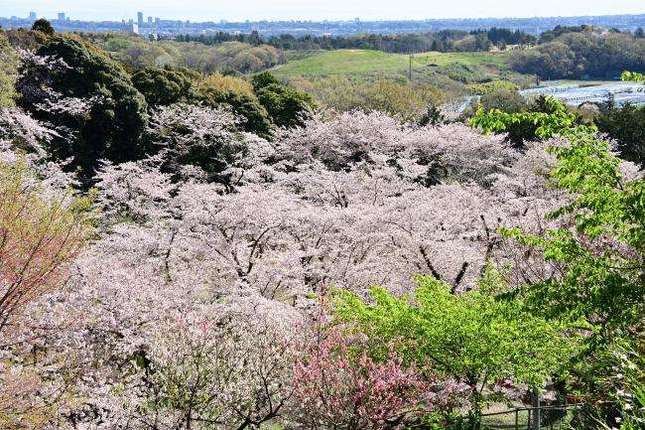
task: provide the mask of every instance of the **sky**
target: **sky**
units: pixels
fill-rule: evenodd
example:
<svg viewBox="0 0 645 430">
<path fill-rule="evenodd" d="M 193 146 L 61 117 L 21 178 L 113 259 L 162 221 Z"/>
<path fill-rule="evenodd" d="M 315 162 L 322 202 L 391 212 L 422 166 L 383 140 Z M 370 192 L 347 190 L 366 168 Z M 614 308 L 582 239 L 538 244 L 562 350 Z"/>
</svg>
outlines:
<svg viewBox="0 0 645 430">
<path fill-rule="evenodd" d="M 129 0 L 0 0 L 0 16 L 27 16 L 30 11 L 38 12 L 38 16 L 53 17 L 59 12 L 64 12 L 73 19 L 96 20 L 118 20 L 135 17 L 138 10 L 147 15 L 169 19 L 189 19 L 193 21 L 218 21 L 223 19 L 231 21 L 297 19 L 323 20 L 350 19 L 358 17 L 364 20 L 500 17 L 565 16 L 590 15 L 637 14 L 645 13 L 645 0 L 416 0 Z"/>
</svg>

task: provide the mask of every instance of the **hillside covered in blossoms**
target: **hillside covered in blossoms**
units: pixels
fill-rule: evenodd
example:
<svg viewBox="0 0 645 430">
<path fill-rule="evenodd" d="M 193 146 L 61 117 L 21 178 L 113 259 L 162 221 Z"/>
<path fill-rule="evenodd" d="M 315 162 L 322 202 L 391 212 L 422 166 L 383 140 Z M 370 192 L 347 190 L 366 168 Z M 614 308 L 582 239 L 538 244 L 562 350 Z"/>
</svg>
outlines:
<svg viewBox="0 0 645 430">
<path fill-rule="evenodd" d="M 1 34 L 0 185 L 0 429 L 318 429 L 322 430 L 482 428 L 482 418 L 493 409 L 574 404 L 576 409 L 566 422 L 567 428 L 632 430 L 644 426 L 643 323 L 645 296 L 645 188 L 639 148 L 625 145 L 555 99 L 540 97 L 520 112 L 478 105 L 470 118 L 447 118 L 435 107 L 417 122 L 366 108 L 341 112 L 318 108 L 313 98 L 264 72 L 250 77 L 206 75 L 180 68 L 149 68 L 131 71 L 79 36 L 51 34 L 44 29 Z M 563 415 L 534 413 L 526 426 L 563 424 Z"/>
</svg>

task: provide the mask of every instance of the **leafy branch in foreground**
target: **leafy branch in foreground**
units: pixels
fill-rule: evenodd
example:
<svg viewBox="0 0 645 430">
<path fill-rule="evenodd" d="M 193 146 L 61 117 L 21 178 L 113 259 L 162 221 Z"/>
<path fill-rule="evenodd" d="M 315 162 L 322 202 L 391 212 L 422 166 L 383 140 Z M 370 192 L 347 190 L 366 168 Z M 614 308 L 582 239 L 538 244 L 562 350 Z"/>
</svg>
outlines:
<svg viewBox="0 0 645 430">
<path fill-rule="evenodd" d="M 540 236 L 524 234 L 520 229 L 502 230 L 503 234 L 540 250 L 546 260 L 559 267 L 560 275 L 525 288 L 529 303 L 533 303 L 551 316 L 570 319 L 584 318 L 587 322 L 602 330 L 602 336 L 608 338 L 617 330 L 627 329 L 639 323 L 645 310 L 643 299 L 645 295 L 645 183 L 642 179 L 626 180 L 619 171 L 620 160 L 609 152 L 609 144 L 591 135 L 581 134 L 568 145 L 551 148 L 559 163 L 550 175 L 554 185 L 571 193 L 574 197 L 569 204 L 550 214 L 550 219 L 561 221 L 562 227 L 550 229 Z"/>
<path fill-rule="evenodd" d="M 538 139 L 547 139 L 559 135 L 566 135 L 578 133 L 595 132 L 595 126 L 578 125 L 578 119 L 576 115 L 568 110 L 564 104 L 553 97 L 548 96 L 541 99 L 539 105 L 539 111 L 530 111 L 515 113 L 510 113 L 497 109 L 485 110 L 482 106 L 478 109 L 475 115 L 470 121 L 470 125 L 480 129 L 487 133 L 508 133 L 508 140 L 521 145 L 524 141 Z"/>
<path fill-rule="evenodd" d="M 621 161 L 609 151 L 609 143 L 598 139 L 595 135 L 582 133 L 569 133 L 569 144 L 552 147 L 551 152 L 557 157 L 557 163 L 550 176 L 553 185 L 571 193 L 570 203 L 551 213 L 548 218 L 555 226 L 538 235 L 525 233 L 518 228 L 502 230 L 502 234 L 540 253 L 555 269 L 550 277 L 520 288 L 516 294 L 523 299 L 529 312 L 539 313 L 558 321 L 580 321 L 588 330 L 585 347 L 571 371 L 578 377 L 574 382 L 583 393 L 586 400 L 597 405 L 597 413 L 604 425 L 614 428 L 619 426 L 618 422 L 629 423 L 642 418 L 642 411 L 615 399 L 642 397 L 643 380 L 626 386 L 611 382 L 620 378 L 622 373 L 611 358 L 622 350 L 635 351 L 642 350 L 645 285 L 645 182 L 642 178 L 628 179 L 621 171 Z"/>
</svg>

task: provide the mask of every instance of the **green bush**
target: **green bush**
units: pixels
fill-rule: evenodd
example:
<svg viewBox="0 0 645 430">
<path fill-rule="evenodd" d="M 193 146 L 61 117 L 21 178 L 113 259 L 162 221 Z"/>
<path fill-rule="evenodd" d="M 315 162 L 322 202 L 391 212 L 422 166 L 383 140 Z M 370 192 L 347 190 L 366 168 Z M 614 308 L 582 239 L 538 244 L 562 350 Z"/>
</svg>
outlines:
<svg viewBox="0 0 645 430">
<path fill-rule="evenodd" d="M 303 125 L 303 120 L 309 113 L 314 106 L 313 98 L 308 94 L 297 90 L 287 85 L 280 82 L 271 74 L 267 72 L 263 72 L 254 76 L 252 82 L 255 92 L 261 105 L 266 109 L 274 124 L 280 127 L 291 127 Z"/>
<path fill-rule="evenodd" d="M 190 101 L 196 99 L 196 94 L 193 88 L 191 75 L 185 71 L 168 68 L 147 68 L 135 73 L 132 77 L 132 82 L 136 89 L 143 94 L 148 104 L 153 106 L 168 105 L 175 103 Z"/>
<path fill-rule="evenodd" d="M 35 21 L 32 26 L 32 30 L 34 31 L 38 31 L 49 36 L 54 34 L 55 32 L 53 27 L 49 21 L 46 19 L 42 18 Z"/>
<path fill-rule="evenodd" d="M 242 118 L 241 126 L 245 131 L 253 133 L 266 138 L 270 138 L 272 133 L 273 124 L 267 111 L 255 95 L 251 87 L 247 87 L 248 83 L 240 78 L 228 77 L 221 77 L 221 79 L 211 79 L 212 76 L 200 83 L 199 90 L 199 98 L 207 106 L 215 107 L 224 104 L 230 106 L 233 112 Z"/>
<path fill-rule="evenodd" d="M 528 106 L 525 99 L 516 89 L 500 88 L 492 89 L 482 95 L 479 101 L 480 106 L 486 111 L 490 111 L 495 109 L 510 113 L 518 113 L 526 110 Z"/>
</svg>

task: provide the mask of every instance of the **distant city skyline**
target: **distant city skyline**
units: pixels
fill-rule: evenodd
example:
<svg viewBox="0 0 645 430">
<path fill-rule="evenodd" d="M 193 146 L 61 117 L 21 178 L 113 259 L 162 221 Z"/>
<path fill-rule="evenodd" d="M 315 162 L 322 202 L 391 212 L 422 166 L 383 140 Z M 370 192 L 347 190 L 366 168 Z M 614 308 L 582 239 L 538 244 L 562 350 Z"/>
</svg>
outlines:
<svg viewBox="0 0 645 430">
<path fill-rule="evenodd" d="M 239 0 L 235 2 L 207 0 L 160 1 L 156 0 L 106 0 L 102 1 L 80 0 L 3 0 L 0 9 L 0 16 L 12 16 L 27 17 L 30 12 L 36 12 L 38 16 L 55 19 L 60 12 L 72 19 L 93 20 L 108 20 L 137 19 L 137 12 L 143 12 L 145 17 L 152 16 L 164 19 L 178 19 L 196 21 L 288 20 L 343 20 L 357 18 L 368 20 L 424 19 L 443 18 L 530 17 L 636 14 L 645 13 L 645 2 L 632 0 L 616 0 L 609 2 L 605 0 L 542 0 L 529 5 L 515 0 L 461 0 L 453 2 L 431 2 L 427 0 L 355 0 L 351 2 L 344 0 L 309 0 L 305 2 L 301 0 Z"/>
</svg>

